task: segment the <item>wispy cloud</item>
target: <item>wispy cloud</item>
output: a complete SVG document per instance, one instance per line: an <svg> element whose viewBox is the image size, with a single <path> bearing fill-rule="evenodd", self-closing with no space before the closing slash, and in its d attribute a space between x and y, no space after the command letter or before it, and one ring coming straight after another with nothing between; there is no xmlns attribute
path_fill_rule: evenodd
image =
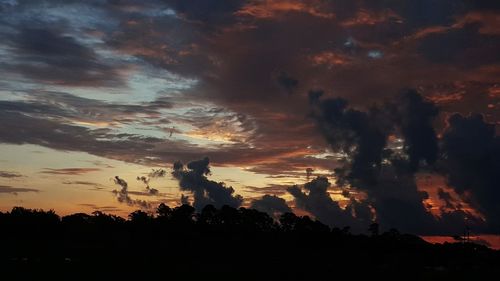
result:
<svg viewBox="0 0 500 281"><path fill-rule="evenodd" d="M101 184L93 182L85 181L64 181L61 183L68 185L74 185L89 186L99 190L104 188L105 187Z"/></svg>
<svg viewBox="0 0 500 281"><path fill-rule="evenodd" d="M9 194L18 195L18 193L35 192L39 192L39 190L37 189L30 188L14 187L10 186L0 185L0 194L3 193Z"/></svg>
<svg viewBox="0 0 500 281"><path fill-rule="evenodd" d="M94 168L61 168L57 169L51 168L45 168L44 170L39 173L58 175L81 175L93 172L99 171L102 169Z"/></svg>
<svg viewBox="0 0 500 281"><path fill-rule="evenodd" d="M100 206L95 204L89 203L80 203L79 206L90 208L93 210L97 211L106 212L117 212L122 211L121 209L115 206Z"/></svg>
<svg viewBox="0 0 500 281"><path fill-rule="evenodd" d="M15 178L19 178L24 176L16 172L4 171L0 171L0 177L5 178L11 178L9 179Z"/></svg>

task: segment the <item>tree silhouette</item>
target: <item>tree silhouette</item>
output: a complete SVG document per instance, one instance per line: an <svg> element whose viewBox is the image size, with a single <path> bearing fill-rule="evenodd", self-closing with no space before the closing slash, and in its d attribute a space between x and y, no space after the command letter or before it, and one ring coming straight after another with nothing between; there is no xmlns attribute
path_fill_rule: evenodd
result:
<svg viewBox="0 0 500 281"><path fill-rule="evenodd" d="M378 236L379 234L379 224L374 222L375 223L370 224L369 228L368 229L368 230L372 236Z"/></svg>
<svg viewBox="0 0 500 281"><path fill-rule="evenodd" d="M168 276L191 279L225 279L262 280L323 280L342 277L348 278L373 276L405 276L410 280L459 280L472 277L493 276L499 273L500 253L484 246L468 243L436 245L430 244L416 236L399 233L395 228L380 234L377 222L367 226L371 236L351 234L348 227L331 229L326 225L307 216L298 216L292 213L283 213L277 221L266 213L253 209L207 205L198 214L191 205L183 205L173 208L161 203L155 215L140 210L132 212L127 219L97 211L91 214L77 213L60 218L55 212L16 207L10 212L0 214L0 261L4 276L25 274L29 280L39 278L44 272L53 277L57 274L68 277L77 270L81 277L99 272L118 278L130 278L134 273L143 278Z"/></svg>

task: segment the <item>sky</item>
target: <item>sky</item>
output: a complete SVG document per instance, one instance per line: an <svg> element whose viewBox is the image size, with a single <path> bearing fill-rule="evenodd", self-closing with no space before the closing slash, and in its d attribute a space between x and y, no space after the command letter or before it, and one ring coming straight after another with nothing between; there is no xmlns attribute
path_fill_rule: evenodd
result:
<svg viewBox="0 0 500 281"><path fill-rule="evenodd" d="M59 214L100 211L126 216L130 211L140 208L151 211L161 202L174 207L187 202L200 209L206 204L254 207L274 215L291 210L299 214L312 216L332 226L351 225L353 229L363 229L372 221L422 235L447 235L461 233L466 224L477 234L500 234L500 176L500 142L497 130L500 123L500 5L499 1L445 0L398 1L310 0L166 0L136 1L132 0L44 1L0 0L0 210L6 211L15 206L56 210Z"/></svg>

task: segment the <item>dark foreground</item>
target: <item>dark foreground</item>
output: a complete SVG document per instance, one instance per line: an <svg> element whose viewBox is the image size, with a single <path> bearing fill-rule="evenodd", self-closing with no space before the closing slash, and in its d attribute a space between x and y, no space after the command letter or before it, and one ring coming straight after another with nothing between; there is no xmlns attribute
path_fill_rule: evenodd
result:
<svg viewBox="0 0 500 281"><path fill-rule="evenodd" d="M351 235L348 229L331 229L319 222L289 214L282 215L278 224L266 214L253 210L224 207L219 210L209 206L197 215L192 207L186 205L173 209L161 204L155 217L140 211L133 212L128 220L97 212L92 215L76 214L60 218L55 213L15 208L10 213L0 213L0 258L1 280L73 280L132 279L145 280L152 278L159 280L340 280L344 278L357 279L364 277L377 280L497 280L500 275L500 253L483 246L467 243L436 245L430 244L413 235L401 234L395 230L379 234L376 224L371 226L369 235Z"/></svg>

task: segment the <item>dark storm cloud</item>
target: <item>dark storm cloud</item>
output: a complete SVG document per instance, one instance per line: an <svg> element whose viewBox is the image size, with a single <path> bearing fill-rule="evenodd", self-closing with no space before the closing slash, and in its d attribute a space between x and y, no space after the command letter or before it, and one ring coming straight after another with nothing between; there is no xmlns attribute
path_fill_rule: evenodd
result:
<svg viewBox="0 0 500 281"><path fill-rule="evenodd" d="M374 100L381 96L389 96L401 87L415 87L420 85L409 85L408 77L418 77L414 69L426 68L408 60L413 57L412 50L407 50L407 46L394 48L390 45L424 28L438 26L450 26L469 11L491 9L497 4L480 4L468 1L291 1L172 1L135 2L137 1L93 3L88 5L97 6L119 23L117 32L110 32L102 39L110 46L129 54L146 59L151 63L181 73L200 78L200 88L209 99L229 102L234 97L236 102L247 97L251 100L261 98L269 99L276 95L272 74L281 71L294 74L294 78L307 89L314 84L332 88L343 97L358 96L355 102L363 102L366 90L378 89L379 94L374 95ZM333 71L310 66L305 58L325 51L339 53L355 63L336 66ZM388 59L366 63L367 52L380 49ZM304 102L304 96L295 98L286 105L300 104ZM354 49L347 44L351 38L356 44ZM408 63L415 65L412 69L402 69ZM385 76L385 71L402 77ZM251 110L246 112L259 115L263 112ZM207 35L206 27L217 32ZM433 83L431 74L423 79ZM385 70L376 75L371 75L376 70ZM276 109L285 110L278 105L273 105ZM361 76L365 83L358 83ZM351 25L344 24L350 21Z"/></svg>
<svg viewBox="0 0 500 281"><path fill-rule="evenodd" d="M450 117L448 121L449 125L443 134L442 142L442 146L444 157L444 168L448 177L449 185L453 187L457 193L463 196L467 202L482 213L495 232L500 232L500 226L498 218L500 217L500 205L497 203L500 198L500 188L499 190L500 176L498 172L500 169L500 138L496 135L494 125L486 123L481 115L476 115L464 116L456 114Z"/></svg>
<svg viewBox="0 0 500 281"><path fill-rule="evenodd" d="M155 102L136 105L109 103L97 100L78 97L66 93L52 92L38 92L34 93L25 93L26 99L13 101L0 101L1 116L3 121L0 126L1 135L0 142L19 144L30 143L49 147L55 149L78 151L84 151L95 155L104 156L131 162L137 162L146 161L152 154L160 158L159 162L171 162L177 159L186 159L178 156L183 151L187 153L187 157L193 157L192 154L197 154L198 148L183 141L177 141L134 134L114 132L112 126L130 123L139 124L144 120L161 124L165 123L158 118L160 109L170 108L172 104L165 102L159 104ZM102 124L110 126L110 128L100 128ZM170 150L172 155L164 158ZM89 124L88 128L80 125L80 124ZM162 147L162 149L154 150L156 146ZM137 115L146 116L138 119Z"/></svg>
<svg viewBox="0 0 500 281"><path fill-rule="evenodd" d="M306 113L303 106L304 98L302 94L292 98L283 103L281 89L276 86L276 82L287 91L299 92L302 84L307 85L311 79L322 80L322 75L318 75L318 79L311 77L317 74L317 69L304 78L304 84L300 77L310 70L305 60L308 54L303 50L320 51L325 51L325 41L318 38L330 38L341 47L347 37L339 38L340 28L335 26L331 19L326 17L316 17L308 12L302 12L300 7L307 11L307 7L299 5L296 11L290 12L290 17L283 21L274 21L273 17L261 22L257 20L253 24L257 27L235 32L225 31L206 44L202 44L198 52L205 53L214 59L214 63L205 65L197 64L194 72L207 67L210 76L200 76L200 88L208 99L223 103L237 111L247 113L255 117L259 125L254 135L260 136L252 141L259 147L266 146L276 148L295 147L303 149L312 143L309 136L314 134L304 117ZM321 29L329 34L318 35L318 29L328 25L328 29ZM287 75L275 75L277 73L297 73L298 78ZM304 34L302 40L295 40L297 34ZM276 127L280 127L280 134L274 134ZM283 7L269 7L283 11ZM263 40L269 44L255 44ZM268 116L273 112L276 116ZM262 58L256 61L255 57ZM289 161L283 161L284 165ZM216 161L220 160L212 157ZM266 106L262 107L263 102ZM301 126L296 124L305 124Z"/></svg>
<svg viewBox="0 0 500 281"><path fill-rule="evenodd" d="M22 93L24 100L6 101L0 101L0 107L5 115L13 115L9 118L21 117L18 122L27 122L23 126L39 123L39 127L31 132L31 138L27 131L21 130L18 140L27 143L41 144L58 149L82 150L98 155L118 155L121 159L130 154L126 161L141 161L145 156L153 154L158 157L159 161L166 161L170 162L176 159L188 160L196 157L201 154L208 155L221 164L236 164L254 162L265 163L264 159L272 158L279 155L290 155L283 164L306 166L312 165L300 157L314 150L307 151L300 147L296 147L297 153L290 152L290 147L284 143L277 146L270 142L265 149L257 152L243 144L230 147L225 146L224 151L196 147L187 143L157 138L147 138L138 135L112 132L113 127L125 124L141 124L159 126L164 126L171 123L164 121L160 110L172 108L172 102L163 98L152 102L135 105L111 103L76 96L60 92L37 91ZM206 109L194 108L179 116L172 115L172 119L188 123L204 130L211 128L212 133L222 129L221 134L225 133L234 122L238 124L238 134L245 134L251 136L256 127L254 120L244 114L234 113L229 113L223 108L210 108ZM63 148L55 141L58 135L67 131L73 131L71 138L87 135L78 142L66 143ZM110 147L125 148L127 142L134 147L144 142L142 157L140 149L117 153L109 151ZM52 127L57 134L42 134L43 141L34 134L47 126ZM95 125L99 127L106 124L112 126L108 129L99 129L95 127L86 128L77 125L81 124ZM10 126L15 127L7 131L20 130L16 123L3 123L5 129ZM267 171L282 171L283 167L268 165ZM7 140L8 134L3 136L5 142L16 142L16 136L12 135L13 140ZM309 159L321 165L325 165L326 161ZM301 127L290 127L291 133L295 133ZM263 142L273 139L269 134ZM81 145L82 141L94 144L90 145ZM218 123L220 127L210 127ZM239 138L234 138L235 142L240 142ZM113 139L113 142L105 141L105 139ZM138 114L147 118L139 118ZM290 143L294 139L288 138ZM21 140L20 135L25 135Z"/></svg>
<svg viewBox="0 0 500 281"><path fill-rule="evenodd" d="M190 205L189 196L187 196L183 194L181 194L180 201L181 204L186 205Z"/></svg>
<svg viewBox="0 0 500 281"><path fill-rule="evenodd" d="M464 2L472 9L483 10L500 10L500 4L498 1L492 0L486 0L480 1L468 0Z"/></svg>
<svg viewBox="0 0 500 281"><path fill-rule="evenodd" d="M266 194L260 198L256 199L251 202L250 208L258 210L262 212L266 212L267 213L275 218L279 218L282 213L292 212L291 208L289 207L284 199L274 195L270 195Z"/></svg>
<svg viewBox="0 0 500 281"><path fill-rule="evenodd" d="M427 27L442 26L448 27L458 21L456 17L478 8L473 3L452 1L424 1L416 3L407 1L372 2L358 1L330 1L337 20L315 17L307 18L299 8L283 17L273 17L273 12L278 4L269 4L273 1L264 1L258 11L269 16L254 19L250 28L236 32L224 31L197 51L218 59L216 64L196 65L195 71L206 67L215 75L208 77L200 76L201 80L200 86L211 99L219 99L229 103L235 103L231 100L237 96L237 101L249 97L247 103L262 99L267 101L279 100L278 91L271 85L273 74L279 69L292 73L301 85L322 84L332 88L335 93L359 103L364 103L393 95L404 87L417 87L436 84L436 76L443 81L456 81L464 78L462 73L446 71L452 66L442 63L438 68L433 64L437 73L429 73L429 64L418 61L410 43L401 47L398 41ZM304 58L310 55L325 53L345 58L344 62L331 58L339 63L329 69L311 67ZM380 49L385 56L378 61L367 61L366 56L369 52ZM490 59L485 55L492 52L482 52L476 48L470 52L480 57L476 65L482 65ZM287 101L287 107L292 108L296 102L305 100L302 96ZM315 2L286 1L306 7L313 7ZM389 9L395 15L385 18L376 16ZM342 26L341 22L357 19L352 26ZM262 115L260 111L246 108L247 112L256 115ZM287 111L274 103L272 107L281 112ZM460 41L465 41L468 35L464 33ZM487 44L488 48L495 49L495 45ZM354 38L351 42L359 43L348 45L350 38ZM264 38L268 44L259 44ZM447 48L434 48L437 52ZM440 72L446 72L446 76L436 74ZM264 58L256 62L255 57ZM242 89L241 84L249 86ZM448 44L445 38L442 43ZM413 77L419 77L418 82Z"/></svg>
<svg viewBox="0 0 500 281"><path fill-rule="evenodd" d="M460 67L471 68L489 64L497 64L500 60L500 56L497 51L500 47L500 35L480 34L481 24L477 23L467 24L459 29L452 29L446 32L431 34L421 40L419 44L419 50L430 63L452 63Z"/></svg>
<svg viewBox="0 0 500 281"><path fill-rule="evenodd" d="M9 186L0 185L0 194L4 193L5 194L10 194L17 195L18 193L35 192L39 192L39 190L38 189L26 188L21 188Z"/></svg>
<svg viewBox="0 0 500 281"><path fill-rule="evenodd" d="M0 127L1 134L0 141L4 143L19 144L23 144L27 143L40 145L55 149L75 151L84 151L96 155L100 155L131 162L140 161L145 157L140 156L144 150L150 149L154 147L152 144L141 136L137 136L125 138L119 138L115 135L109 135L109 130L105 129L100 129L92 130L84 127L69 125L46 119L31 117L17 112L1 111L0 116L2 120ZM114 139L112 142L105 139Z"/></svg>
<svg viewBox="0 0 500 281"><path fill-rule="evenodd" d="M89 142L99 135L103 136L103 132L95 132L95 134L89 129L82 127L63 124L49 120L30 117L22 113L3 110L0 113L3 121L0 126L2 133L1 138L2 142L18 144L30 143L43 145L59 149L74 147L74 144Z"/></svg>
<svg viewBox="0 0 500 281"><path fill-rule="evenodd" d="M455 207L454 204L455 203L452 197L449 192L447 192L441 188L439 188L438 191L438 197L445 203L444 207L449 209L453 209Z"/></svg>
<svg viewBox="0 0 500 281"><path fill-rule="evenodd" d="M296 79L290 76L286 73L284 72L280 72L280 73L277 77L277 82L285 89L288 94L291 94L298 85L299 81Z"/></svg>
<svg viewBox="0 0 500 281"><path fill-rule="evenodd" d="M377 221L386 227L394 226L401 230L416 233L447 233L460 230L460 221L466 219L478 229L484 230L486 227L482 221L471 214L456 208L436 218L423 206L423 201L428 198L428 193L419 190L415 181L415 173L419 170L431 169L437 158L437 137L431 125L437 113L437 108L417 94L410 91L402 96L398 103L390 103L378 108L372 108L365 112L349 108L347 102L341 99L320 99L321 93L310 93L313 110L312 115L334 151L339 151L346 154L344 165L336 170L337 184L347 184L366 193L367 197L358 207L363 207L366 214L366 205L373 207L376 212ZM308 196L295 187L288 190L294 197L297 204L314 214L331 217L330 224L342 222L341 215L333 216L323 215L339 210L330 201L325 192L327 183L324 179L319 185L304 186L309 192ZM404 144L401 148L391 146L388 140L391 133L403 138ZM486 134L493 144L491 127L488 133L475 134L479 140L487 140ZM471 148L462 143L457 151ZM450 125L460 119L452 116ZM332 210L327 211L323 210L324 206L331 206ZM443 137L445 153L446 156L446 137ZM495 198L496 194L492 193L490 198ZM473 147L478 147L473 143L468 143Z"/></svg>
<svg viewBox="0 0 500 281"><path fill-rule="evenodd" d="M310 92L310 99L312 107L312 118L316 120L321 131L334 150L347 154L352 160L348 177L362 180L366 182L374 181L380 171L380 167L385 154L391 152L386 150L389 134L396 134L399 130L401 136L404 140L404 149L409 159L410 166L414 171L421 160L425 160L428 164L432 164L436 161L438 149L436 134L432 124L433 120L437 116L438 110L432 103L423 100L422 96L412 90L403 94L394 102L389 103L381 107L372 107L366 112L350 108L347 101L342 99L329 99L321 100L322 92Z"/></svg>
<svg viewBox="0 0 500 281"><path fill-rule="evenodd" d="M346 209L342 209L337 201L333 200L328 192L328 188L330 187L330 183L326 177L317 177L304 185L303 188L306 192L305 192L298 186L289 187L288 191L294 198L297 207L306 210L316 217L318 220L331 226L335 226L339 227L350 226L357 232L363 231L363 229L372 221L372 215L367 205L358 203L354 201Z"/></svg>
<svg viewBox="0 0 500 281"><path fill-rule="evenodd" d="M77 43L77 42L74 38L62 36L50 30L34 29L23 29L17 37L13 38L14 44L20 52L30 54L36 56L40 56L40 58L45 59L53 55L61 56L63 58L67 57L71 59L80 58L87 58L94 59L94 53L89 49ZM78 65L79 61L75 61L76 65Z"/></svg>
<svg viewBox="0 0 500 281"><path fill-rule="evenodd" d="M108 103L100 100L84 98L61 92L36 91L32 92L21 93L25 100L0 100L0 110L14 114L18 113L42 120L50 120L64 125L73 123L103 126L101 125L116 126L119 124L128 124L132 123L139 124L145 123L158 125L159 124L165 124L165 122L156 118L159 114L159 110L172 107L171 103L164 101L145 102L140 104L126 104ZM137 116L144 116L140 118Z"/></svg>
<svg viewBox="0 0 500 281"><path fill-rule="evenodd" d="M25 76L42 82L58 84L63 84L95 87L96 86L119 86L124 84L118 70L118 66L114 66L104 63L104 59L99 57L93 49L85 46L77 41L74 37L62 34L60 30L37 28L30 27L20 29L17 34L11 36L6 41L14 50L15 58L15 62L5 65L4 68L11 71L20 73Z"/></svg>
<svg viewBox="0 0 500 281"><path fill-rule="evenodd" d="M152 115L160 113L156 110L172 108L173 104L167 97L161 97L150 102L144 102L140 104L129 104L111 103L98 100L80 97L62 92L36 91L36 93L30 92L31 98L34 95L44 98L42 101L36 101L39 103L62 104L86 111L88 115L104 115L107 111L114 115L121 114L148 114Z"/></svg>
<svg viewBox="0 0 500 281"><path fill-rule="evenodd" d="M224 150L205 148L191 144L185 141L162 138L146 137L141 135L115 132L110 128L85 127L77 125L80 120L87 123L100 122L126 122L137 112L141 112L141 106L132 106L108 105L91 100L55 95L59 98L49 95L45 102L0 101L2 123L0 125L0 142L16 144L36 144L60 150L81 151L96 155L129 162L159 165L180 159L186 161L207 154L221 164L230 165L235 165L266 162L266 159L272 159L276 158L293 160L297 165L306 166L303 159L294 159L294 153L282 145L278 147L271 147L256 151L247 145L224 146ZM283 163L268 166L267 171L282 171ZM299 150L298 156L305 155L307 151ZM57 103L64 106L53 106ZM79 111L85 114L74 114ZM316 161L320 164L326 161ZM75 122L68 122L68 119Z"/></svg>
<svg viewBox="0 0 500 281"><path fill-rule="evenodd" d="M275 150L278 157L283 157L279 151L292 148L299 154L308 146L324 146L324 140L309 137L315 133L304 115L305 90L312 85L324 85L345 98L361 104L391 96L402 87L411 86L407 77L422 77L425 65L417 67L421 72L403 66L414 61L408 61L407 54L395 53L391 46L394 40L410 35L423 27L454 23L454 14L465 14L471 5L455 5L425 1L406 5L394 2L332 1L326 4L319 1L287 1L279 3L274 1L198 3L171 1L144 3L128 1L117 5L105 4L97 5L118 23L116 32L103 32L107 35L102 38L107 46L130 55L142 58L157 66L198 78L200 85L183 96L187 99L202 100L218 103L244 116L252 117L255 138L251 139L253 145L268 151ZM311 65L309 58L326 52L340 55L346 61L329 68ZM292 163L300 163L302 156L283 158L280 165L288 164L292 168L302 169L308 164L292 167ZM219 163L228 159L234 163L238 162L234 156L210 153L211 159ZM370 50L380 50L385 56L378 61L365 61ZM295 94L283 102L282 91L293 90ZM279 171L279 164L262 170ZM275 134L277 127L281 127L280 134ZM346 44L350 39L357 44ZM435 77L444 75L424 74ZM428 11L423 14L415 11Z"/></svg>
<svg viewBox="0 0 500 281"><path fill-rule="evenodd" d="M366 181L371 181L379 168L382 160L382 152L386 144L388 136L392 128L388 122L387 114L381 110L375 109L365 112L349 108L346 100L340 98L321 100L322 92L310 92L310 101L312 105L312 116L318 122L318 126L333 150L348 154L353 157L352 164L350 168L350 177L355 178L360 178Z"/></svg>
<svg viewBox="0 0 500 281"><path fill-rule="evenodd" d="M224 205L226 205L237 208L243 203L243 198L239 195L234 195L234 190L231 186L227 187L222 181L220 183L210 180L206 176L210 173L209 160L207 157L203 159L189 162L186 169L182 163L178 162L174 163L172 175L178 180L181 191L189 191L193 193L194 200L193 205L196 209L201 209L207 205L211 204L218 208Z"/></svg>
<svg viewBox="0 0 500 281"><path fill-rule="evenodd" d="M27 99L10 101L8 100L0 100L0 109L6 111L17 112L43 118L59 119L64 123L69 119L74 121L78 121L90 123L129 123L139 119L136 117L139 115L150 117L149 122L156 121L154 117L158 116L161 109L167 109L172 107L172 103L162 99L151 102L146 102L139 104L128 104L110 103L94 99L80 97L63 92L41 91L30 91L17 93Z"/></svg>
<svg viewBox="0 0 500 281"><path fill-rule="evenodd" d="M405 150L409 158L410 166L415 170L418 166L420 161L425 160L428 164L432 164L436 161L438 152L438 145L436 133L433 126L433 122L438 114L438 108L432 103L423 99L423 97L414 91L409 91L400 97L395 106L397 112L395 117L401 130L401 134L405 141Z"/></svg>

